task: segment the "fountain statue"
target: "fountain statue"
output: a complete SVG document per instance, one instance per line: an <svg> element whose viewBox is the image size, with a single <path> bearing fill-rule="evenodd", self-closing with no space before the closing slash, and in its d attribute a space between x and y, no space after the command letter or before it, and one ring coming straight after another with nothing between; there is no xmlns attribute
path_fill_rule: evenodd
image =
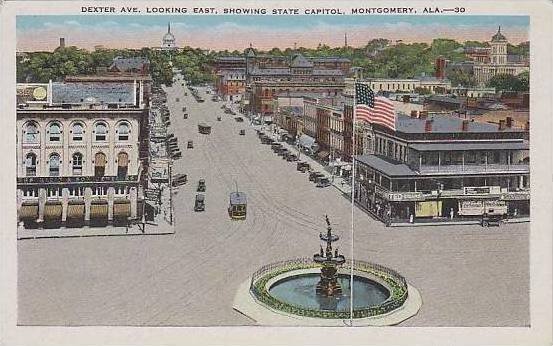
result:
<svg viewBox="0 0 553 346"><path fill-rule="evenodd" d="M345 257L339 254L337 248L333 254L332 248L332 243L339 240L339 236L332 234L332 227L330 226L330 222L327 215L325 215L327 226L327 234L320 233L320 239L326 243L326 248L324 252L321 245L320 252L313 256L313 261L322 265L320 276L320 280L316 286L316 294L319 295L329 297L342 295L342 289L337 279L338 279L337 273L338 269L337 267L345 263Z"/></svg>

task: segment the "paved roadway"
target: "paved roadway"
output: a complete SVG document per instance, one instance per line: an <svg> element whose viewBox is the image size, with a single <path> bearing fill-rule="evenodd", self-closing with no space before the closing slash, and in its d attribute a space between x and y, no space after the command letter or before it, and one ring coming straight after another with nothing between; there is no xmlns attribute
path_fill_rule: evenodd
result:
<svg viewBox="0 0 553 346"><path fill-rule="evenodd" d="M253 322L231 308L238 285L263 264L296 257L310 256L319 250L318 232L324 231L324 214L328 213L337 234L341 235L340 250L350 258L351 205L333 188L318 189L290 163L273 154L269 146L261 145L254 131L246 122L238 123L220 109L222 102L214 102L202 91L206 103L196 103L191 96L184 97L180 82L167 89L169 108L172 114L171 129L177 136L184 157L175 162L173 173L188 173L189 182L178 190L174 197L176 234L159 236L107 237L27 240L18 242L19 275L18 298L20 325L148 325L180 326L249 325ZM387 265L403 274L422 293L423 305L418 315L405 322L401 326L521 326L529 324L528 224L514 224L488 229L472 226L447 227L387 228L357 209L355 213L355 257ZM231 221L227 215L228 195L236 186L248 195L248 215L246 221ZM193 206L197 180L206 179L206 212L193 212ZM199 135L197 125L201 120L212 124L212 135ZM188 106L189 118L184 121L181 108ZM187 140L194 140L194 149L186 149ZM239 136L239 129L246 129L246 136ZM222 116L222 122L215 121L217 114Z"/></svg>

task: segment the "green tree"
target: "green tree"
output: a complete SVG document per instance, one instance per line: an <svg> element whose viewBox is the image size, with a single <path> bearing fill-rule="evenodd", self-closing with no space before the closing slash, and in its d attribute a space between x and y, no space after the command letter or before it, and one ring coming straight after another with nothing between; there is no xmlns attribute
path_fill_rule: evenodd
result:
<svg viewBox="0 0 553 346"><path fill-rule="evenodd" d="M525 72L517 76L514 76L506 74L498 74L493 77L488 81L487 86L493 87L498 91L528 91L529 89L528 76Z"/></svg>

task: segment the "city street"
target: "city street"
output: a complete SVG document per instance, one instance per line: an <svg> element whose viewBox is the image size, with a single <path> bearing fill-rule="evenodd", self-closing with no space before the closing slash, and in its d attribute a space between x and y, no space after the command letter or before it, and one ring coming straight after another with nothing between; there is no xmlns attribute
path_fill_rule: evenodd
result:
<svg viewBox="0 0 553 346"><path fill-rule="evenodd" d="M171 113L170 133L174 133L184 156L173 164L173 174L186 173L189 182L173 191L175 234L155 236L105 237L23 240L18 242L18 322L23 325L90 325L187 326L254 325L253 321L232 309L232 303L237 287L262 265L296 257L309 257L319 251L318 233L325 230L324 214L328 214L336 234L341 236L338 246L346 258L351 258L351 203L334 187L318 188L308 180L307 174L296 171L296 164L285 161L274 153L268 145L262 145L247 118L239 122L220 108L223 102L213 102L205 87L198 90L205 103L196 102L190 92L179 81L166 89L168 106ZM356 207L355 212L354 258L383 264L400 272L422 295L423 305L418 314L400 326L529 326L529 223L503 225L499 227L461 226L442 226L387 228ZM227 212L229 193L237 189L247 194L247 220L232 221ZM206 180L205 212L193 212L198 179ZM197 133L200 121L212 125L211 135ZM183 119L182 107L187 107L188 119ZM193 140L194 149L185 148L188 140ZM245 136L238 135L243 128Z"/></svg>

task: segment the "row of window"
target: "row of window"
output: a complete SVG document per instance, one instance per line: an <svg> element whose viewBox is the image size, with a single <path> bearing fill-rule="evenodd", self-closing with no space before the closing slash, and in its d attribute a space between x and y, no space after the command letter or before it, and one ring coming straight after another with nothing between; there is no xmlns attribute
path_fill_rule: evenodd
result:
<svg viewBox="0 0 553 346"><path fill-rule="evenodd" d="M84 196L85 190L85 186L71 186L67 187L70 197L79 197ZM63 187L58 186L56 187L47 187L46 190L47 197L61 197ZM91 191L93 196L103 196L107 195L108 187L104 186L92 186ZM28 197L38 197L38 187L31 187L23 190L23 196ZM125 195L129 193L129 187L125 186L114 186L114 195Z"/></svg>
<svg viewBox="0 0 553 346"><path fill-rule="evenodd" d="M48 159L48 175L53 177L60 176L60 169L61 159L59 153L52 153ZM28 153L25 158L25 172L27 177L31 177L36 176L37 166L37 157L35 153ZM73 176L81 176L83 172L83 165L84 159L83 154L77 152L72 155L71 165ZM105 167L107 162L105 153L99 152L95 154L94 166L95 170L94 176L104 176L105 172ZM128 166L128 154L124 152L120 152L117 157L118 163L118 168L117 175L119 178L123 178L127 176Z"/></svg>
<svg viewBox="0 0 553 346"><path fill-rule="evenodd" d="M35 122L27 122L23 128L23 135L24 143L39 143L40 137L38 126ZM52 122L47 126L46 135L47 141L53 143L61 143L63 138L62 133L62 125L58 122ZM92 138L96 141L106 141L109 127L106 122L100 121L94 124L93 129ZM71 125L70 137L72 141L77 142L82 141L85 133L85 125L80 122L76 122ZM118 141L125 141L129 140L131 130L128 122L120 122L117 126L116 132Z"/></svg>

